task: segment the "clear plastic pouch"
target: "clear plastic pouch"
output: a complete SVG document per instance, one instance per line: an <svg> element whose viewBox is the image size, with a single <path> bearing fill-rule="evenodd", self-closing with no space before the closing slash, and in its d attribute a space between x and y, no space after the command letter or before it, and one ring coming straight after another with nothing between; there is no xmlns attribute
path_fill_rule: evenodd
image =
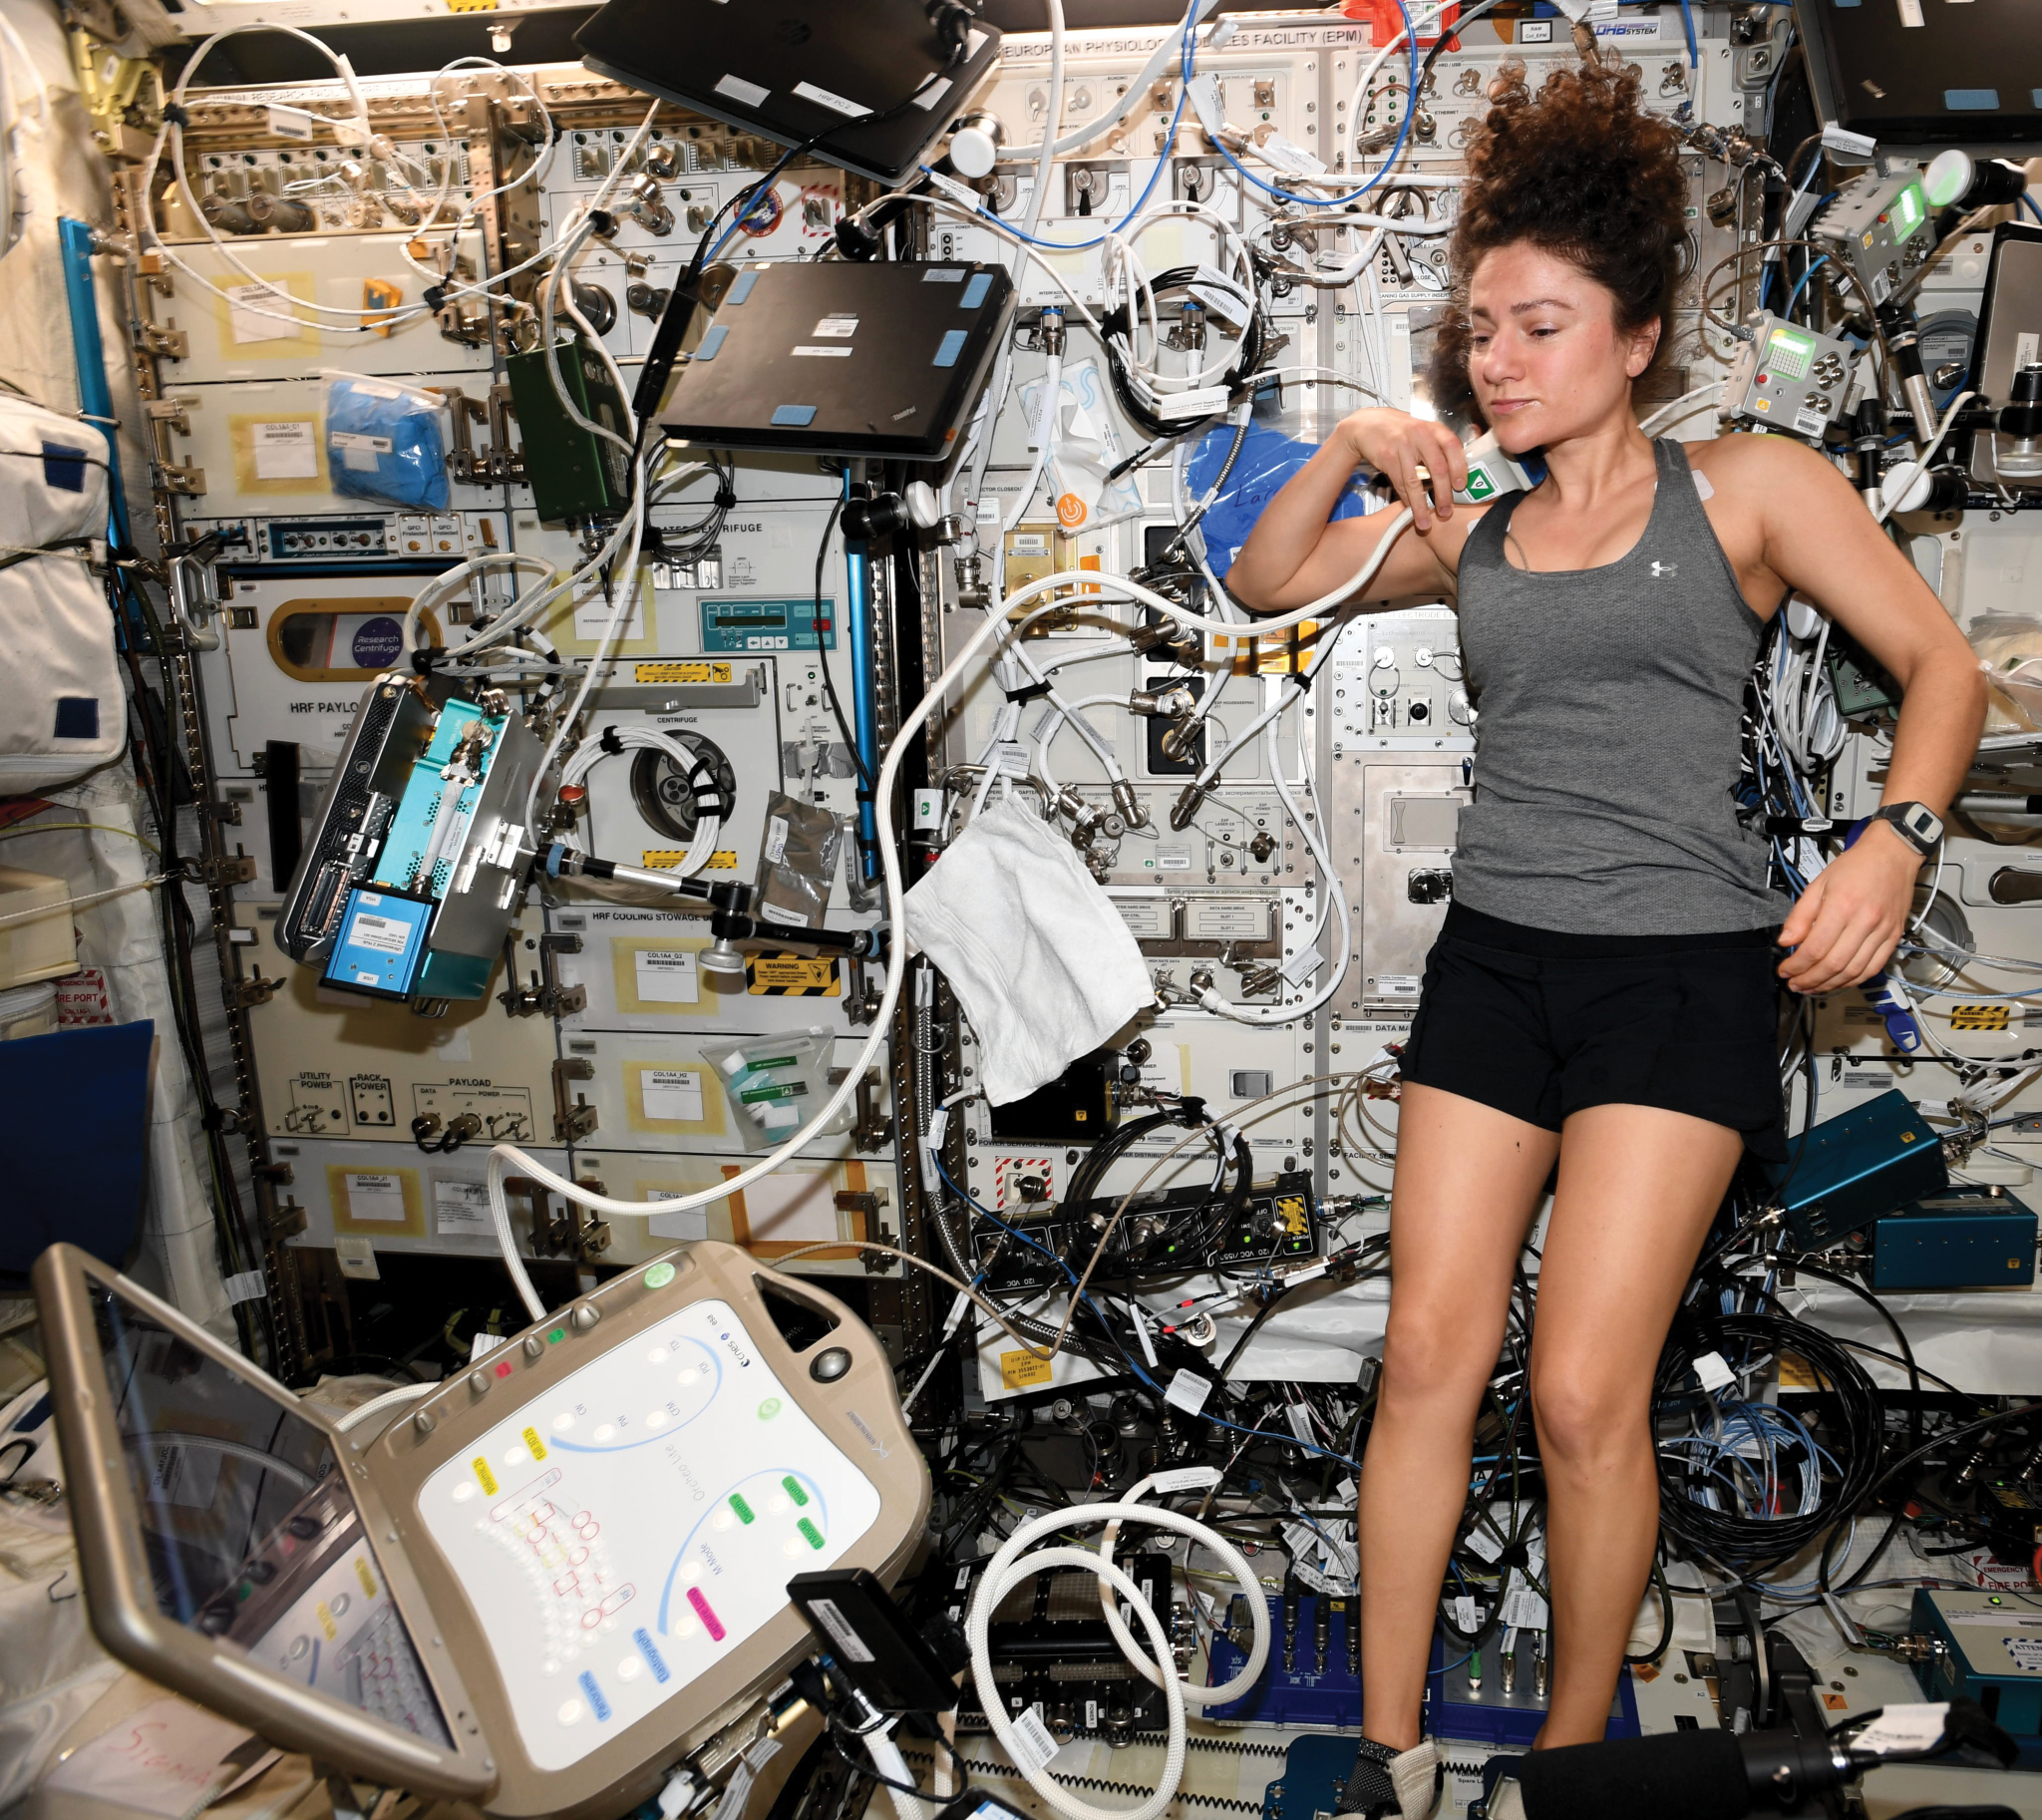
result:
<svg viewBox="0 0 2042 1820"><path fill-rule="evenodd" d="M757 913L761 920L793 929L823 926L843 837L841 824L830 810L775 791L768 798L766 825L757 880Z"/></svg>
<svg viewBox="0 0 2042 1820"><path fill-rule="evenodd" d="M2032 615L2002 613L1984 615L1974 622L1967 636L1985 671L1991 688L1985 733L1989 735L2042 731L2042 619Z"/></svg>
<svg viewBox="0 0 2042 1820"><path fill-rule="evenodd" d="M326 385L325 422L329 477L335 495L373 500L423 512L442 513L449 507L449 491L443 425L446 403L440 394L409 387L394 381L328 370L320 375Z"/></svg>
<svg viewBox="0 0 2042 1820"><path fill-rule="evenodd" d="M806 1128L830 1098L829 1073L834 1041L826 1031L741 1038L703 1045L702 1060L714 1069L734 1112L736 1129L747 1151L773 1149Z"/></svg>

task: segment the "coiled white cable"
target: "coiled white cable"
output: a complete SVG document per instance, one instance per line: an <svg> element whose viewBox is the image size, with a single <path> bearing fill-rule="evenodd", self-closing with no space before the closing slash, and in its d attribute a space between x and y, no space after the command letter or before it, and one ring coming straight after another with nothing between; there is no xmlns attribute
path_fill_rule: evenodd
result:
<svg viewBox="0 0 2042 1820"><path fill-rule="evenodd" d="M1259 1582L1243 1556L1224 1538L1212 1532L1210 1542L1199 1539L1234 1577L1245 1595L1253 1628L1253 1640L1249 1657L1231 1681L1209 1686L1185 1685L1184 1694L1188 1702L1199 1706L1221 1705L1247 1693L1259 1678L1268 1653L1269 1632L1266 1605ZM1149 1661L1138 1652L1134 1638L1101 1582L1101 1601L1105 1620L1116 1640L1139 1672L1156 1682ZM1123 1505L1135 1505L1167 1475L1149 1475L1120 1497ZM1118 1517L1109 1523L1099 1547L1100 1558L1108 1560L1121 1531Z"/></svg>
<svg viewBox="0 0 2042 1820"><path fill-rule="evenodd" d="M712 787L706 791L691 782L702 763L700 756L674 737L650 728L617 725L583 741L561 770L560 788L579 787L596 764L606 757L628 751L652 751L662 754L677 768L693 792L697 811L697 822L683 857L670 871L675 878L691 877L712 859L722 830L721 795ZM712 812L705 803L713 798L720 812Z"/></svg>
<svg viewBox="0 0 2042 1820"><path fill-rule="evenodd" d="M1186 1708L1188 1700L1202 1704L1238 1696L1259 1677L1268 1655L1269 1632L1265 1599L1247 1563L1226 1540L1191 1516L1133 1501L1156 1484L1152 1476L1125 1500L1053 1510L1026 1522L1009 1537L982 1575L965 1619L974 1684L996 1739L1044 1801L1067 1820L1158 1820L1176 1797L1187 1753ZM1048 1568L1081 1568L1098 1575L1115 1637L1132 1663L1166 1695L1166 1757L1153 1795L1132 1810L1101 1809L1084 1802L1059 1785L1033 1759L1007 1715L1004 1693L995 1677L988 1638L993 1614L1014 1586ZM1135 1521L1177 1533L1217 1554L1248 1596L1254 1642L1240 1675L1220 1688L1189 1688L1177 1671L1171 1638L1137 1584L1111 1560L1111 1544L1121 1521ZM1100 1554L1065 1545L1023 1554L1038 1538L1096 1522L1113 1525ZM1110 1592L1121 1593L1143 1625L1150 1647L1146 1656L1112 1605Z"/></svg>

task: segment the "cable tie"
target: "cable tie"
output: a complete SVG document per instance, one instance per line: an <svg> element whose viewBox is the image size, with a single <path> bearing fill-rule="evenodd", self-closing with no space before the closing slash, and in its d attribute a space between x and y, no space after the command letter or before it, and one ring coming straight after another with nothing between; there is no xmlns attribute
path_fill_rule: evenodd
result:
<svg viewBox="0 0 2042 1820"><path fill-rule="evenodd" d="M1012 703L1020 704L1046 696L1052 692L1054 685L1046 680L1033 683L1018 689L1008 689L1004 691L1007 700Z"/></svg>
<svg viewBox="0 0 2042 1820"><path fill-rule="evenodd" d="M613 755L621 754L626 748L614 725L604 729L597 743L604 752Z"/></svg>
<svg viewBox="0 0 2042 1820"><path fill-rule="evenodd" d="M190 118L186 110L176 103L166 101L162 108L161 116L164 121L180 129L190 124Z"/></svg>
<svg viewBox="0 0 2042 1820"><path fill-rule="evenodd" d="M422 293L423 300L431 310L437 314L444 307L446 300L446 284L428 286Z"/></svg>
<svg viewBox="0 0 2042 1820"><path fill-rule="evenodd" d="M738 496L733 488L725 487L720 489L714 497L714 504L719 510L728 512L738 506Z"/></svg>

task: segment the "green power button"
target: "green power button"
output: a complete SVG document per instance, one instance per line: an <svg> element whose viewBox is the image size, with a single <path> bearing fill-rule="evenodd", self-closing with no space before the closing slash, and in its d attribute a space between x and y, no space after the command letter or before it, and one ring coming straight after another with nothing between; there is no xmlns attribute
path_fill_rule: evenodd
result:
<svg viewBox="0 0 2042 1820"><path fill-rule="evenodd" d="M664 1286L674 1278L675 1269L670 1263L660 1262L649 1268L644 1274L643 1280L646 1287L656 1289Z"/></svg>

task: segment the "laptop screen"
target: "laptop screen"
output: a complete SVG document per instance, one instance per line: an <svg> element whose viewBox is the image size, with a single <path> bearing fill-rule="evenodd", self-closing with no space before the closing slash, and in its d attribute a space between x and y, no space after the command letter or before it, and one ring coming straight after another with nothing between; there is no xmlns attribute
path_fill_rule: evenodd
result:
<svg viewBox="0 0 2042 1820"><path fill-rule="evenodd" d="M196 1349L140 1305L93 1280L89 1289L110 1397L157 1605L164 1615L298 1685L317 1690L444 1749L452 1743L326 1433L234 1369Z"/></svg>

